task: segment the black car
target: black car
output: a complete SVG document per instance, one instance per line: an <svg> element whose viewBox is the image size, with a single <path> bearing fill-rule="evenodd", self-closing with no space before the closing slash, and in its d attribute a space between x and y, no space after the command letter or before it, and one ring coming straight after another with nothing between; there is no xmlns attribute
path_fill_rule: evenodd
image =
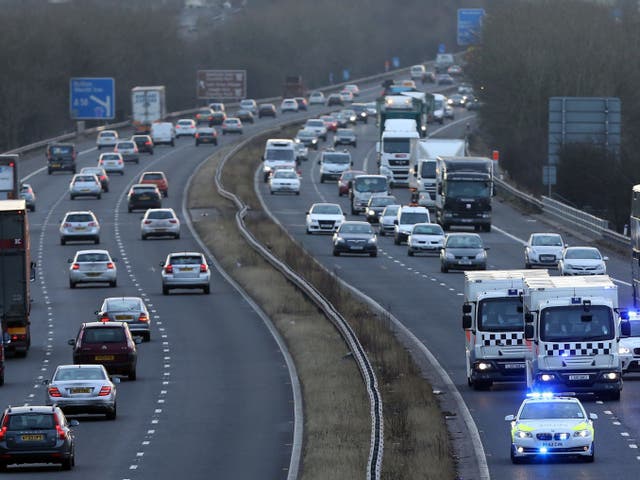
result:
<svg viewBox="0 0 640 480"><path fill-rule="evenodd" d="M48 165L48 175L55 171L69 171L75 174L76 172L76 162L77 152L75 144L69 143L53 143L46 146L45 154Z"/></svg>
<svg viewBox="0 0 640 480"><path fill-rule="evenodd" d="M351 103L351 109L355 111L356 115L356 120L367 124L369 115L368 110L368 106L363 103Z"/></svg>
<svg viewBox="0 0 640 480"><path fill-rule="evenodd" d="M0 471L6 471L8 465L15 464L50 463L61 464L63 470L71 470L75 463L75 457L74 436L71 428L79 424L77 420L68 421L60 408L56 406L21 406L19 407L9 407L4 410L0 423L2 427L0 431Z"/></svg>
<svg viewBox="0 0 640 480"><path fill-rule="evenodd" d="M375 196L370 198L369 202L366 209L366 218L369 223L379 223L379 218L385 208L389 205L394 205L398 204L397 199L393 196Z"/></svg>
<svg viewBox="0 0 640 480"><path fill-rule="evenodd" d="M341 106L345 105L340 94L330 94L327 99L326 105L328 106L332 106L337 105Z"/></svg>
<svg viewBox="0 0 640 480"><path fill-rule="evenodd" d="M298 106L298 111L307 111L308 107L308 103L305 97L294 97L294 100L297 102Z"/></svg>
<svg viewBox="0 0 640 480"><path fill-rule="evenodd" d="M226 120L227 116L225 112L223 111L214 111L212 115L212 119L209 123L210 126L215 125L222 125L225 120Z"/></svg>
<svg viewBox="0 0 640 480"><path fill-rule="evenodd" d="M260 104L258 108L258 116L259 118L266 117L276 117L276 108L274 104Z"/></svg>
<svg viewBox="0 0 640 480"><path fill-rule="evenodd" d="M218 145L218 135L216 129L212 127L201 127L197 129L195 136L195 146L198 146L203 143Z"/></svg>
<svg viewBox="0 0 640 480"><path fill-rule="evenodd" d="M128 204L128 211L131 212L136 209L161 208L162 196L157 186L152 184L134 184L131 188L127 196Z"/></svg>
<svg viewBox="0 0 640 480"><path fill-rule="evenodd" d="M347 221L342 224L333 236L333 255L338 256L342 253L367 254L372 257L377 257L377 239L372 227L369 223L360 221Z"/></svg>
<svg viewBox="0 0 640 480"><path fill-rule="evenodd" d="M153 155L154 151L154 145L152 139L149 135L135 135L130 138L136 144L139 153L148 153Z"/></svg>

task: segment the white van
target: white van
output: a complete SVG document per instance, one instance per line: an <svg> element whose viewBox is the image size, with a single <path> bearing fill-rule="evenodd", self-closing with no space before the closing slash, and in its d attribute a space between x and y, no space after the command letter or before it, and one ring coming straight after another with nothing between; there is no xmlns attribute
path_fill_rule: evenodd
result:
<svg viewBox="0 0 640 480"><path fill-rule="evenodd" d="M406 241L411 233L413 226L418 223L430 223L430 215L427 208L419 206L402 206L398 211L397 217L394 223L394 242L397 246Z"/></svg>
<svg viewBox="0 0 640 480"><path fill-rule="evenodd" d="M262 158L263 162L263 174L264 182L268 181L271 174L275 169L282 168L297 168L297 155L294 141L290 139L268 139L265 146L265 151Z"/></svg>
<svg viewBox="0 0 640 480"><path fill-rule="evenodd" d="M425 66L420 64L421 65L415 65L410 68L410 76L412 80L424 82L426 79L426 70Z"/></svg>
<svg viewBox="0 0 640 480"><path fill-rule="evenodd" d="M176 134L174 125L170 122L157 122L152 124L150 133L154 145L165 144L171 145L173 147L175 144L175 140Z"/></svg>

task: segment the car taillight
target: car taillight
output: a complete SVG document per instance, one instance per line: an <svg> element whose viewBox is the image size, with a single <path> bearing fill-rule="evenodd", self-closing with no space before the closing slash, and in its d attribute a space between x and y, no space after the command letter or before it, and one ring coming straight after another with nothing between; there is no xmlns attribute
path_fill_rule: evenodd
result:
<svg viewBox="0 0 640 480"><path fill-rule="evenodd" d="M95 222L90 222L89 221L88 226L93 227L97 226Z"/></svg>
<svg viewBox="0 0 640 480"><path fill-rule="evenodd" d="M48 391L49 396L54 397L62 397L62 395L58 388L56 387L50 387L49 386Z"/></svg>
<svg viewBox="0 0 640 480"><path fill-rule="evenodd" d="M205 265L204 263L200 265L200 273L204 273L207 272L208 268L206 264Z"/></svg>
<svg viewBox="0 0 640 480"><path fill-rule="evenodd" d="M67 438L67 435L64 429L58 424L56 424L56 430L58 434L58 438L63 440Z"/></svg>
<svg viewBox="0 0 640 480"><path fill-rule="evenodd" d="M79 270L79 265L78 263L74 263L73 265L72 263L72 269L75 270Z"/></svg>
<svg viewBox="0 0 640 480"><path fill-rule="evenodd" d="M178 223L177 220L173 219L171 219L170 218L169 223L173 224L177 224Z"/></svg>
<svg viewBox="0 0 640 480"><path fill-rule="evenodd" d="M165 266L165 273L173 273L173 266L169 264L170 265Z"/></svg>
<svg viewBox="0 0 640 480"><path fill-rule="evenodd" d="M151 145L151 141L147 141L146 140L145 145Z"/></svg>
<svg viewBox="0 0 640 480"><path fill-rule="evenodd" d="M106 396L110 395L111 391L111 387L109 386L102 386L98 394L98 396Z"/></svg>
<svg viewBox="0 0 640 480"><path fill-rule="evenodd" d="M72 225L69 223L64 223L63 226L65 228L70 228Z"/></svg>
<svg viewBox="0 0 640 480"><path fill-rule="evenodd" d="M147 225L153 223L149 220L145 220L144 223L145 224Z"/></svg>
<svg viewBox="0 0 640 480"><path fill-rule="evenodd" d="M195 138L199 138L200 136L199 132L198 134L197 132L195 135Z"/></svg>
<svg viewBox="0 0 640 480"><path fill-rule="evenodd" d="M7 430L8 420L8 416L7 414L4 418L2 426L0 429L0 441L4 440L5 435Z"/></svg>
<svg viewBox="0 0 640 480"><path fill-rule="evenodd" d="M144 314L140 314L138 321L147 323L149 320L148 316Z"/></svg>
<svg viewBox="0 0 640 480"><path fill-rule="evenodd" d="M103 315L99 320L101 322L109 322L110 320L108 316L107 315Z"/></svg>
<svg viewBox="0 0 640 480"><path fill-rule="evenodd" d="M110 262L108 263L107 264L107 269L114 269L114 263Z"/></svg>

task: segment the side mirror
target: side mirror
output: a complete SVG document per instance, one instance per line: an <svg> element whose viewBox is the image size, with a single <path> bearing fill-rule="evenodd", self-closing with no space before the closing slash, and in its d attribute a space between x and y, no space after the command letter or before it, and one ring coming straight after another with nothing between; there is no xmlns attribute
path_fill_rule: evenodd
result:
<svg viewBox="0 0 640 480"><path fill-rule="evenodd" d="M264 156L261 156L261 159L264 163Z"/></svg>
<svg viewBox="0 0 640 480"><path fill-rule="evenodd" d="M506 422L507 421L510 422L515 420L515 415L508 415L504 417Z"/></svg>
<svg viewBox="0 0 640 480"><path fill-rule="evenodd" d="M603 259L603 261L608 261L609 260L608 256L604 256Z"/></svg>
<svg viewBox="0 0 640 480"><path fill-rule="evenodd" d="M114 376L110 378L111 382L115 384L119 384L121 381L120 377Z"/></svg>
<svg viewBox="0 0 640 480"><path fill-rule="evenodd" d="M468 330L472 328L472 319L471 315L467 314L464 314L462 320L462 325L464 330Z"/></svg>
<svg viewBox="0 0 640 480"><path fill-rule="evenodd" d="M112 260L114 263L118 262L118 259L116 258L112 258Z"/></svg>
<svg viewBox="0 0 640 480"><path fill-rule="evenodd" d="M532 323L534 319L533 318L533 314L529 312L528 312L524 314L524 319L525 323Z"/></svg>
<svg viewBox="0 0 640 480"><path fill-rule="evenodd" d="M350 163L351 166L354 166L354 162L352 160Z"/></svg>
<svg viewBox="0 0 640 480"><path fill-rule="evenodd" d="M159 265L160 267L164 267L165 263L164 265L164 262L160 262Z"/></svg>
<svg viewBox="0 0 640 480"><path fill-rule="evenodd" d="M398 225L398 221L396 218L393 223L395 224L393 225Z"/></svg>
<svg viewBox="0 0 640 480"><path fill-rule="evenodd" d="M135 336L134 339L134 343L137 344L141 344L143 342L143 338L139 336Z"/></svg>
<svg viewBox="0 0 640 480"><path fill-rule="evenodd" d="M94 311L95 316L96 315L100 315L100 311L99 310L95 310L97 311Z"/></svg>
<svg viewBox="0 0 640 480"><path fill-rule="evenodd" d="M525 325L524 335L526 340L533 340L534 336L534 328L533 324L530 324L530 323Z"/></svg>
<svg viewBox="0 0 640 480"><path fill-rule="evenodd" d="M628 320L623 320L620 325L621 331L621 336L624 337L630 337L631 335L631 331L630 324Z"/></svg>
<svg viewBox="0 0 640 480"><path fill-rule="evenodd" d="M318 160L318 165L321 165L322 164L321 160Z"/></svg>
<svg viewBox="0 0 640 480"><path fill-rule="evenodd" d="M76 427L80 425L79 421L75 419L73 419L69 421L69 426L72 427Z"/></svg>
<svg viewBox="0 0 640 480"><path fill-rule="evenodd" d="M42 380L41 384L44 385L48 385L50 383L49 379L45 379L43 380Z"/></svg>
<svg viewBox="0 0 640 480"><path fill-rule="evenodd" d="M70 339L67 341L68 345L73 346L75 346L76 341L74 340L76 339Z"/></svg>
<svg viewBox="0 0 640 480"><path fill-rule="evenodd" d="M472 310L471 306L472 305L468 303L464 303L462 307L462 310L463 314L470 314Z"/></svg>
<svg viewBox="0 0 640 480"><path fill-rule="evenodd" d="M589 418L592 420L596 420L598 419L598 415L594 413L589 413Z"/></svg>
<svg viewBox="0 0 640 480"><path fill-rule="evenodd" d="M490 247L484 247L485 252L486 251L490 250Z"/></svg>

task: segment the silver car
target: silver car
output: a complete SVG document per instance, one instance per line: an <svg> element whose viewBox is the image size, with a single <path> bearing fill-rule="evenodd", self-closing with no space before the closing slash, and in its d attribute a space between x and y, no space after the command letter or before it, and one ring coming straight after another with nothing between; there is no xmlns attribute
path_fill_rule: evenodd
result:
<svg viewBox="0 0 640 480"><path fill-rule="evenodd" d="M388 205L382 212L379 217L379 235L384 237L387 233L394 234L395 230L395 225L394 221L396 220L398 211L402 205Z"/></svg>
<svg viewBox="0 0 640 480"><path fill-rule="evenodd" d="M107 419L112 420L116 419L117 413L117 393L115 384L120 382L119 378L110 379L103 365L97 364L82 364L78 365L61 365L57 367L51 379L42 381L46 385L45 404L50 405L57 404L65 414L85 413L94 414L104 413Z"/></svg>
<svg viewBox="0 0 640 480"><path fill-rule="evenodd" d="M60 238L60 244L64 245L69 241L92 241L96 244L100 244L100 224L93 211L71 211L66 213L60 224L59 230Z"/></svg>
<svg viewBox="0 0 640 480"><path fill-rule="evenodd" d="M446 273L451 269L471 269L486 270L487 264L487 253L488 247L484 247L482 239L478 234L472 233L450 233L445 238L444 245L440 252L441 272Z"/></svg>
<svg viewBox="0 0 640 480"><path fill-rule="evenodd" d="M529 269L534 266L557 267L559 261L562 256L564 248L567 247L561 235L554 233L535 233L530 236L524 252L525 264L525 268Z"/></svg>
<svg viewBox="0 0 640 480"><path fill-rule="evenodd" d="M138 297L110 297L105 298L99 310L95 312L99 321L106 322L126 322L132 335L140 335L146 342L150 341L151 333L151 319L147 308L142 298Z"/></svg>
<svg viewBox="0 0 640 480"><path fill-rule="evenodd" d="M180 222L175 212L172 208L153 208L147 209L141 221L141 239L144 240L151 236L171 236L175 239L180 239Z"/></svg>
<svg viewBox="0 0 640 480"><path fill-rule="evenodd" d="M164 295L168 295L171 289L203 289L205 294L210 294L210 273L209 264L203 254L198 252L182 252L178 253L170 253L164 262L160 263L162 280L162 290Z"/></svg>
<svg viewBox="0 0 640 480"><path fill-rule="evenodd" d="M98 166L103 168L108 173L119 173L120 175L124 175L124 161L122 155L118 153L104 153L100 155L98 162Z"/></svg>
<svg viewBox="0 0 640 480"><path fill-rule="evenodd" d="M76 253L73 260L69 259L69 286L73 289L80 283L108 283L110 287L117 287L117 271L115 263L117 259L111 257L107 250L81 250Z"/></svg>
<svg viewBox="0 0 640 480"><path fill-rule="evenodd" d="M129 140L118 142L114 148L114 152L121 154L124 161L127 162L133 162L137 164L139 163L139 152L137 147L136 142Z"/></svg>
<svg viewBox="0 0 640 480"><path fill-rule="evenodd" d="M114 147L118 141L119 137L118 132L114 130L104 130L98 133L96 144L98 150L104 147Z"/></svg>
<svg viewBox="0 0 640 480"><path fill-rule="evenodd" d="M20 188L19 197L24 200L25 200L28 210L34 212L36 208L36 196L34 191L30 184L21 184Z"/></svg>
<svg viewBox="0 0 640 480"><path fill-rule="evenodd" d="M82 196L92 196L97 199L101 199L102 190L102 186L100 181L95 174L75 174L69 185L69 191L70 199L73 200L77 197Z"/></svg>

